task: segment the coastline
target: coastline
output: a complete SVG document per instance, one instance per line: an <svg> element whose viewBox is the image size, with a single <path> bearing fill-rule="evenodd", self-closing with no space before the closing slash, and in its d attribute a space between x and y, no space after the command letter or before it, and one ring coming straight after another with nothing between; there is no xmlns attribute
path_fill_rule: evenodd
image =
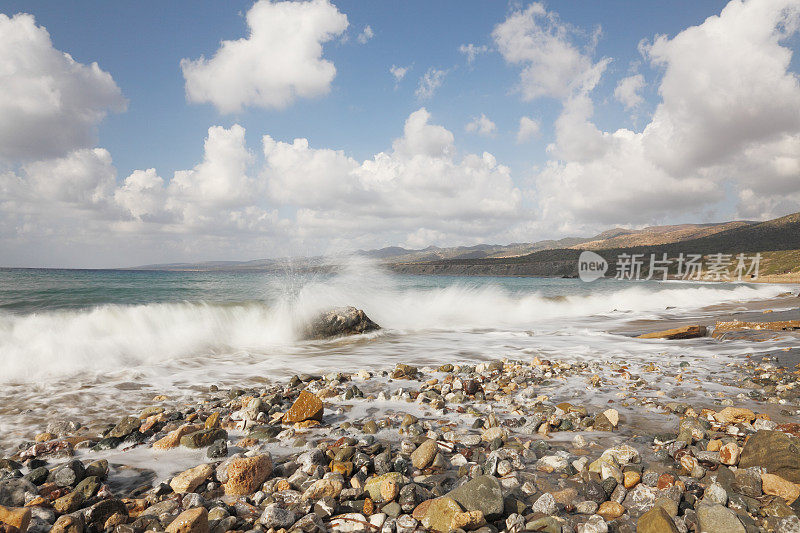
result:
<svg viewBox="0 0 800 533"><path fill-rule="evenodd" d="M764 481L758 494L746 483L754 473L738 463L749 455L746 438L794 439L800 394L794 369L798 354L778 348L752 359L744 347L769 345L770 339L707 339L685 341L638 341L653 355L640 361L600 360L564 360L534 356L526 360L489 359L485 362L421 367L401 363L392 368L340 370L239 387L212 386L192 399L170 399L168 390L141 405L122 406L125 417L54 421L2 462L1 504L28 509L33 519L29 531L70 531L75 525L124 533L194 524L201 532L239 529L324 531L499 530L597 531L609 526L632 532L643 521L670 521L676 528L698 526L712 510L718 520L736 520L761 529L776 528L794 515L789 504ZM796 296L706 308L704 316L669 320L641 320L608 334L629 336L686 323L711 324L717 320L767 321L798 318ZM729 343L734 354L723 368L708 372L709 361L659 357L659 346L683 343ZM488 486L492 502L478 503L463 492L485 493ZM745 502L732 506L719 504L721 487L727 502ZM793 332L778 332L769 338L798 337ZM278 417L294 412L284 425Z"/></svg>
<svg viewBox="0 0 800 533"><path fill-rule="evenodd" d="M237 0L150 4L6 0L0 7L0 386L0 533L800 533L800 0L743 0L651 2Z"/></svg>
<svg viewBox="0 0 800 533"><path fill-rule="evenodd" d="M415 264L392 264L384 265L394 273L408 275L459 276L473 277L528 277L577 279L578 277L574 272L558 274L540 273L543 267L531 265L506 265L501 268L485 265L454 265L453 267L437 264L413 263ZM728 280L713 281L704 279L696 280L686 280L679 278L667 278L671 282L685 281L691 283L756 283L780 285L791 285L800 284L800 273L796 274L774 274L759 276L759 278L740 281ZM555 267L560 270L567 265L560 264ZM605 277L605 279L615 279L612 277Z"/></svg>
<svg viewBox="0 0 800 533"><path fill-rule="evenodd" d="M800 284L800 274L796 273L794 274L781 274L761 276L757 279L751 281L754 283L787 284Z"/></svg>

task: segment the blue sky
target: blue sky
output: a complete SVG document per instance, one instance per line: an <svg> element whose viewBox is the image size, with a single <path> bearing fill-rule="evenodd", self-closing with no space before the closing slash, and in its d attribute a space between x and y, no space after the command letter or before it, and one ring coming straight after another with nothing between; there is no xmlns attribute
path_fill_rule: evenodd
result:
<svg viewBox="0 0 800 533"><path fill-rule="evenodd" d="M329 96L302 101L285 110L250 109L227 117L208 105L187 104L179 60L213 54L222 39L238 39L246 34L244 16L252 1L135 2L84 1L68 3L28 0L4 2L1 13L29 12L50 32L54 46L86 64L95 61L113 76L129 103L127 112L109 115L98 129L103 144L114 156L115 165L122 175L144 166L154 166L163 173L189 167L202 156L202 140L210 124L243 124L254 143L264 132L284 141L305 136L315 145L341 149L361 159L386 148L399 133L405 118L421 104L414 94L418 78L429 68L452 69L435 97L423 103L439 123L457 133L460 146L469 151L487 150L520 168L545 161L544 149L553 131L547 127L560 112L558 101L522 102L512 91L518 74L496 52L481 54L470 69L458 47L468 43L491 46L491 31L516 4L486 1L448 2L335 2L350 22L348 42L331 42L324 53L338 68ZM658 34L672 35L719 12L726 2L713 1L643 2L561 2L548 4L565 21L590 31L600 24L603 31L596 54L615 58L608 77L598 88L597 121L609 128L635 124L612 95L616 79L627 74L632 62L642 63L637 44ZM543 136L522 148L506 143L514 137L521 113L543 118ZM465 134L463 126L482 110L498 124L498 137L487 139ZM388 70L393 65L412 66L405 80L397 85ZM354 37L368 24L377 35L363 46ZM652 90L646 95L650 101L656 96Z"/></svg>
<svg viewBox="0 0 800 533"><path fill-rule="evenodd" d="M321 46L320 59L335 65L335 74L314 97L294 97L287 105L275 106L245 102L233 113L210 101L189 101L181 59L215 58L222 41L246 38L252 1L143 3L6 1L0 8L12 28L23 26L16 13L33 14L36 27L49 33L51 50L40 44L0 46L0 63L30 54L32 76L67 84L78 81L47 75L54 60L37 62L39 55L69 53L80 65L96 64L114 80L91 80L108 105L80 103L75 113L96 112L95 118L68 125L92 139L60 144L60 151L37 154L38 128L23 151L4 147L0 131L0 167L8 181L0 198L16 207L0 224L0 249L13 265L115 266L152 261L246 258L393 245L416 246L522 241L595 232L612 226L779 216L800 206L798 89L797 84L798 0L703 1L659 2L367 2L318 0L290 20L299 26L316 9L346 17L348 27L334 29L329 36L310 35L309 42ZM209 153L210 128L218 126L220 151L232 156L198 169ZM419 83L429 69L443 71L441 84L430 97L419 97ZM148 187L136 178L128 183L136 198L119 193L130 175L153 168ZM248 59L267 69L289 51L263 50L264 58ZM518 140L521 117L531 118L540 132ZM619 96L620 81L641 75L629 100ZM484 134L466 125L483 114L494 125ZM393 178L373 169L380 153L387 153ZM471 44L481 50L470 64L460 47ZM278 144L270 157L264 155L263 135ZM592 79L579 86L556 86L585 75ZM389 72L392 66L409 68L399 81ZM24 128L29 115L9 104ZM273 10L256 32L269 33ZM309 150L291 146L295 138L308 139ZM473 181L458 182L469 168L477 173ZM194 170L180 184L172 180L183 170ZM742 31L741 20L751 20L757 31ZM789 117L775 125L780 103ZM421 149L398 149L398 138ZM737 105L748 119L720 118L738 113ZM237 145L236 124L247 132ZM221 61L210 71L213 79L223 69ZM313 201L303 197L304 189L318 193ZM788 62L761 59L770 58L788 54ZM50 230L33 231L34 220ZM358 39L368 25L374 35ZM230 170L228 182L213 181ZM312 167L314 157L331 159ZM565 56L548 62L551 51ZM751 90L737 90L735 79ZM249 187L248 194L230 192Z"/></svg>

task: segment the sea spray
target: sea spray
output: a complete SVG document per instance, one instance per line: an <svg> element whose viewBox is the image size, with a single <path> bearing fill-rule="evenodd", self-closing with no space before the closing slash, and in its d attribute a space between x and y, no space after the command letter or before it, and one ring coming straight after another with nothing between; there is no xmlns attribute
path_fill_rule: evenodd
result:
<svg viewBox="0 0 800 533"><path fill-rule="evenodd" d="M222 302L215 292L208 301L135 304L106 304L74 309L58 309L24 313L0 312L0 358L2 382L23 383L79 375L86 376L192 360L195 367L206 365L211 372L218 357L237 355L243 362L249 355L258 358L291 352L296 359L326 352L323 347L302 348L294 338L298 327L319 311L341 305L355 305L384 328L385 334L402 335L430 331L497 331L510 333L537 328L552 330L571 326L595 330L609 327L599 319L634 318L678 315L692 309L724 303L773 297L786 289L778 286L759 285L602 282L590 286L574 280L403 277L392 275L366 261L349 261L336 266L336 273L310 274L291 272L251 276L260 293L237 288L236 295L256 293L260 300ZM199 274L223 287L237 280L236 275L214 276ZM183 293L175 291L176 300Z"/></svg>

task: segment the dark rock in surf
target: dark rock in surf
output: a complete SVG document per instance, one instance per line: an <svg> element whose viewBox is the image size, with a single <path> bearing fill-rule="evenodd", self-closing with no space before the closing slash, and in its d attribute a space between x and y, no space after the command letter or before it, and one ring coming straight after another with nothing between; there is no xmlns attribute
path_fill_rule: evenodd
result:
<svg viewBox="0 0 800 533"><path fill-rule="evenodd" d="M300 332L300 337L304 340L319 340L339 336L361 334L380 329L380 326L367 317L363 311L352 307L339 307L322 313L310 321Z"/></svg>

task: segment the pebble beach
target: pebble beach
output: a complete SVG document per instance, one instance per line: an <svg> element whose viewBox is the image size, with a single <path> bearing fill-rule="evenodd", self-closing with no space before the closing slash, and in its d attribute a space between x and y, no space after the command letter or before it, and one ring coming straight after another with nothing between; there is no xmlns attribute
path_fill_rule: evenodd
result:
<svg viewBox="0 0 800 533"><path fill-rule="evenodd" d="M0 533L800 533L800 0L549 2L541 0L380 1L268 0L138 2L1 0L0 5Z"/></svg>
<svg viewBox="0 0 800 533"><path fill-rule="evenodd" d="M800 417L800 393L793 327L771 328L764 323L791 322L790 298L777 316L763 302L743 318L759 316L759 326L736 327L720 322L702 342L758 344L778 339L785 348L727 358L711 372L687 359L659 356L659 347L697 340L641 340L652 345L651 359L581 361L536 357L424 365L400 363L387 367L299 374L249 388L212 385L192 398L172 399L168 390L124 415L113 419L56 418L9 451L0 463L0 517L5 531L222 532L230 531L381 532L444 531L647 532L800 532Z"/></svg>

